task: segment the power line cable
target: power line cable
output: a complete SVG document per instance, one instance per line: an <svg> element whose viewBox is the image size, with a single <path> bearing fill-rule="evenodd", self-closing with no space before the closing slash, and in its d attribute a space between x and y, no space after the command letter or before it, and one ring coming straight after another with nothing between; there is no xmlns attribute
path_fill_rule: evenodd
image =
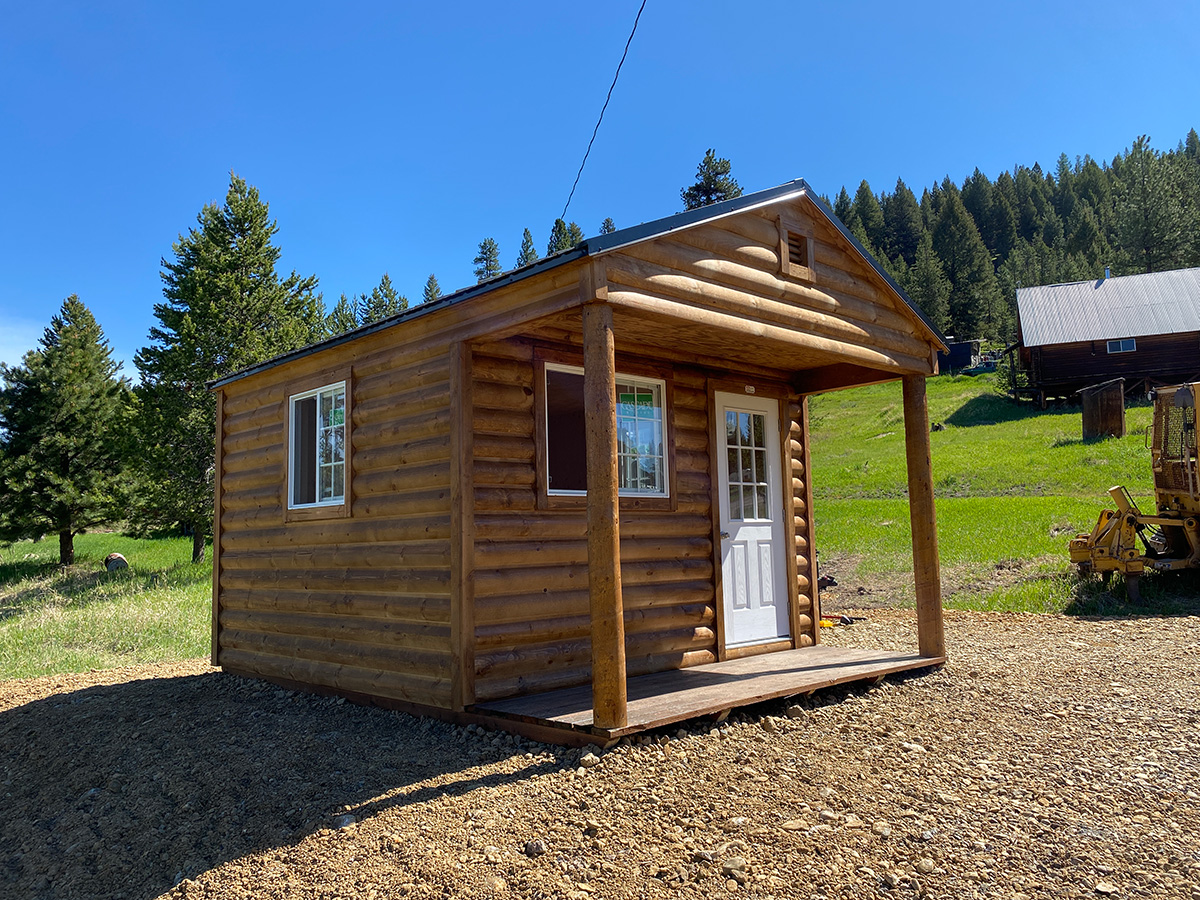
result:
<svg viewBox="0 0 1200 900"><path fill-rule="evenodd" d="M577 174L562 214L560 218L565 220L567 211L577 186L599 128L617 82L619 75L640 20L641 15L646 5L647 0L642 0L631 31L615 73L597 122Z"/></svg>

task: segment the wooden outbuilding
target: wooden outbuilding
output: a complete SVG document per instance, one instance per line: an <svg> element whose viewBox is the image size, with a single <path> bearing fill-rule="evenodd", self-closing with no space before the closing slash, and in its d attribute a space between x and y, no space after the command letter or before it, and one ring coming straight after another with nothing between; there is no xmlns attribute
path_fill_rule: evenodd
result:
<svg viewBox="0 0 1200 900"><path fill-rule="evenodd" d="M925 386L943 343L936 330L803 180L613 233L396 316L218 380L212 660L228 671L464 721L477 721L560 742L605 741L643 729L815 688L945 661ZM919 641L911 654L842 650L820 644L807 401L814 392L902 379Z"/></svg>
<svg viewBox="0 0 1200 900"><path fill-rule="evenodd" d="M1020 288L1017 292L1019 358L1029 380L1029 391L1044 403L1048 397L1070 397L1086 386L1117 377L1123 378L1126 392L1146 395L1153 386L1200 380L1200 267L1152 273L1102 278L1097 280Z"/></svg>
<svg viewBox="0 0 1200 900"><path fill-rule="evenodd" d="M1124 379L1116 378L1095 385L1091 385L1079 391L1082 404L1082 438L1086 440L1108 437L1124 437L1126 433Z"/></svg>

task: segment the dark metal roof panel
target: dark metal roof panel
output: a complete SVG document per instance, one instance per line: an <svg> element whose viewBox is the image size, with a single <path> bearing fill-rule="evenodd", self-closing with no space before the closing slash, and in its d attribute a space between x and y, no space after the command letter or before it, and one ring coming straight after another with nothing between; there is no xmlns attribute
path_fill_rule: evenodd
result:
<svg viewBox="0 0 1200 900"><path fill-rule="evenodd" d="M858 241L803 179L796 179L778 186L587 239L572 248L541 259L531 265L506 272L494 278L447 295L432 303L419 305L380 321L273 358L210 383L210 388L217 388L291 360L303 357L397 325L417 317L540 273L575 260L615 250L624 246L666 235L672 232L799 196L807 196L828 220L852 245L863 258L886 282L927 327L944 349L944 339L925 314L907 295L878 262Z"/></svg>
<svg viewBox="0 0 1200 900"><path fill-rule="evenodd" d="M1200 268L1178 270L1017 289L1017 305L1023 342L1026 347L1200 331Z"/></svg>

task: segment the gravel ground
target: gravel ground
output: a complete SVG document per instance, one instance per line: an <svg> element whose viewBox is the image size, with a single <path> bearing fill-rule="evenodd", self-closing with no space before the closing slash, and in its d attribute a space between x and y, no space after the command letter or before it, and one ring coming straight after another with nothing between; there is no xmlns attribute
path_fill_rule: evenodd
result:
<svg viewBox="0 0 1200 900"><path fill-rule="evenodd" d="M203 661L0 683L0 897L372 898L433 896L563 898L730 896L834 898L1200 897L1200 713L1200 618L1116 620L947 612L950 663L940 671L822 692L796 703L765 704L720 724L696 722L595 756L288 691L211 671ZM913 646L911 612L869 609L866 622L828 632L829 641L868 647Z"/></svg>

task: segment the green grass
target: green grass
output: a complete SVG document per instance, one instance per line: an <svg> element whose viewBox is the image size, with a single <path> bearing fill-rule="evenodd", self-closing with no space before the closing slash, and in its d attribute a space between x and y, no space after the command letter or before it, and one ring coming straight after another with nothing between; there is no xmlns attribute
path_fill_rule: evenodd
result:
<svg viewBox="0 0 1200 900"><path fill-rule="evenodd" d="M942 423L945 430L930 433L936 493L940 497L1023 496L1068 496L1105 498L1107 488L1124 483L1134 495L1150 496L1152 484L1143 429L1151 423L1151 406L1146 402L1127 409L1127 437L1083 442L1080 407L1043 411L1028 403L1017 404L996 392L993 375L975 378L944 376L927 380L930 423ZM906 493L903 411L898 382L827 394L810 401L810 423L813 430L814 490L816 499L905 497Z"/></svg>
<svg viewBox="0 0 1200 900"><path fill-rule="evenodd" d="M208 651L212 563L191 564L191 538L140 540L113 534L89 534L76 537L76 565L66 569L59 568L57 539L0 546L0 679L83 671L201 656ZM129 571L110 574L104 570L103 560L111 551L123 554L131 565Z"/></svg>
<svg viewBox="0 0 1200 900"><path fill-rule="evenodd" d="M979 378L942 376L926 382L931 421L946 427L930 434L945 605L956 608L1087 614L1193 614L1200 610L1194 581L1170 576L1143 578L1141 607L1128 604L1120 577L1106 590L1097 579L1079 579L1069 562L1066 542L1076 533L1091 530L1101 509L1111 505L1106 489L1124 483L1144 510L1152 508L1153 484L1144 434L1153 410L1147 402L1128 408L1126 438L1081 441L1081 414L1079 406L1043 411L1027 403L1017 404L996 392L993 375ZM885 384L823 395L810 401L815 521L822 556L859 581L885 585L899 602L912 602L910 525L907 501L902 403L899 384Z"/></svg>

